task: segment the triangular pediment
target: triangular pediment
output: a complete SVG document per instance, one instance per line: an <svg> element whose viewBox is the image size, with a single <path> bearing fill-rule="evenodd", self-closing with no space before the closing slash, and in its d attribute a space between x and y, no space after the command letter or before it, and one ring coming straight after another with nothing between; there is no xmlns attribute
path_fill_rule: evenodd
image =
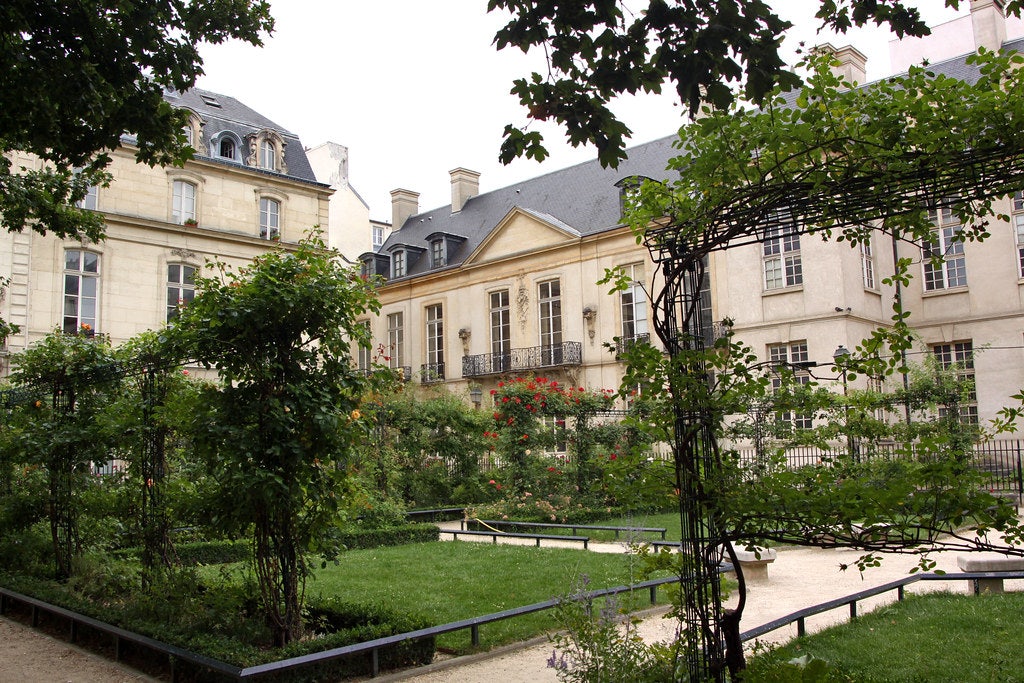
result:
<svg viewBox="0 0 1024 683"><path fill-rule="evenodd" d="M490 261L577 241L581 233L552 216L514 206L502 219L464 262L466 264Z"/></svg>

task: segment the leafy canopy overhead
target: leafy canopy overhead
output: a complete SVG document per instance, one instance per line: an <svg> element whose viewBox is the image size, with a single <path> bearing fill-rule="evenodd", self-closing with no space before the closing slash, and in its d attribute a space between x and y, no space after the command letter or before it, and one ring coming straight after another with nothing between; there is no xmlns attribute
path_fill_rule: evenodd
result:
<svg viewBox="0 0 1024 683"><path fill-rule="evenodd" d="M86 0L79 2L6 0L0 8L0 145L0 225L13 232L29 228L62 236L85 235L93 239L102 237L102 222L98 215L68 206L83 198L89 186L109 181L104 171L110 161L107 151L117 147L123 134L135 136L138 161L157 166L184 162L191 154L183 134L184 114L175 110L162 98L164 88L190 89L203 72L198 43L220 43L233 37L260 46L262 33L273 29L267 0L159 0L131 3ZM7 154L18 151L30 153L45 161L45 168L15 168Z"/></svg>
<svg viewBox="0 0 1024 683"><path fill-rule="evenodd" d="M647 0L643 2L624 2L620 0L488 0L488 10L506 10L512 17L495 35L496 48L516 47L525 52L541 47L547 59L547 72L515 80L511 91L535 121L551 120L562 126L571 145L594 144L602 165L614 167L625 157L625 142L632 131L608 107L621 94L660 93L665 83L673 83L681 103L694 114L703 102L722 109L733 102L741 88L746 99L759 104L777 84L787 90L799 85L800 79L783 61L779 53L784 33L793 25L779 17L765 0ZM929 31L913 1L821 0L816 16L824 27L843 33L853 26L887 26L900 37L928 35ZM500 157L504 164L522 155L541 161L548 155L540 133L509 125L505 128ZM1004 11L1019 16L1022 0L1007 0ZM962 0L944 0L947 7L958 8Z"/></svg>

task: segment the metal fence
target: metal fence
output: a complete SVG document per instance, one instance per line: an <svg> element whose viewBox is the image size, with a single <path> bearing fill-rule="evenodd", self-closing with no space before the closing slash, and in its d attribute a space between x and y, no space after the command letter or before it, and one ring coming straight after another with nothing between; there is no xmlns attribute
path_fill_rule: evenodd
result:
<svg viewBox="0 0 1024 683"><path fill-rule="evenodd" d="M1024 449L1024 440L996 440L978 443L973 446L972 466L987 476L989 486L994 493L1014 495L1019 506L1024 500L1024 470L1022 466L1022 453ZM853 456L861 460L902 458L907 449L904 445L894 443L841 445L828 449L811 446L788 447L784 454L788 468L794 469L799 467L822 464L842 458ZM754 463L759 456L753 447L736 449L742 463Z"/></svg>

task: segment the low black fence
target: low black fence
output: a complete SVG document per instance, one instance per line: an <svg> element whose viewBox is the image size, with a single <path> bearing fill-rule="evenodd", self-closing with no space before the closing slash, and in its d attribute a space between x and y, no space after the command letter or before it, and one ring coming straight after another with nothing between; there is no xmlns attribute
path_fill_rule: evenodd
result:
<svg viewBox="0 0 1024 683"><path fill-rule="evenodd" d="M105 623L0 587L0 615L4 615L13 602L30 606L32 627L37 626L42 612L60 616L69 622L68 638L75 643L80 626L86 626L115 638L115 659L120 661L123 643L131 643L166 656L171 682L179 680L178 672L181 662L216 673L228 679L240 681L288 673L347 657L367 656L372 676L380 674L379 655L381 650L412 641L469 629L473 646L480 646L480 626L554 608L562 601L558 598L490 614L348 646L242 669ZM974 583L976 595L979 581L995 579L1024 579L1024 571L913 575L847 596L808 607L741 633L742 642L753 640L796 623L798 638L807 635L806 621L808 617L846 607L852 620L858 616L858 604L869 598L895 590L899 601L904 600L906 587L919 581L945 581L966 580ZM680 581L678 576L646 581L638 584L588 592L579 598L598 598L648 589L651 605L657 604L657 587ZM724 563L719 571L732 571L732 566Z"/></svg>
<svg viewBox="0 0 1024 683"><path fill-rule="evenodd" d="M554 608L562 602L559 598L383 638L292 658L244 668L229 664L135 633L16 592L0 587L0 615L4 615L13 604L29 606L32 627L38 626L41 614L59 616L68 623L68 639L73 643L77 641L80 627L84 626L114 639L114 660L121 661L124 644L130 643L166 658L166 669L172 682L181 680L181 669L206 670L226 680L246 681L264 677L267 681L275 676L323 665L335 660L363 656L368 658L368 668L373 677L380 673L381 652L405 643L469 629L472 646L480 646L480 628L489 624ZM598 598L647 590L651 605L657 604L657 590L659 586L680 581L677 576L650 580L629 586L622 586L586 592L581 598ZM731 565L723 565L722 571L731 570Z"/></svg>

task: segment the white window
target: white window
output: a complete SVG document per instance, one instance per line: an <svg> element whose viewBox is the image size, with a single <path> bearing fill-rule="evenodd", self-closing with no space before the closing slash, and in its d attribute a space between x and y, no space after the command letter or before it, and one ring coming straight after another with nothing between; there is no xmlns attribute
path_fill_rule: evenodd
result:
<svg viewBox="0 0 1024 683"><path fill-rule="evenodd" d="M387 315L388 329L389 361L389 367L395 369L404 367L404 317L402 312Z"/></svg>
<svg viewBox="0 0 1024 683"><path fill-rule="evenodd" d="M542 365L562 364L562 332L560 286L559 279L539 283L538 299L540 339Z"/></svg>
<svg viewBox="0 0 1024 683"><path fill-rule="evenodd" d="M263 197L260 200L260 235L261 239L276 240L280 238L280 202L274 199Z"/></svg>
<svg viewBox="0 0 1024 683"><path fill-rule="evenodd" d="M433 268L442 267L447 265L445 240L441 239L437 239L431 242L431 267Z"/></svg>
<svg viewBox="0 0 1024 683"><path fill-rule="evenodd" d="M168 264L167 271L166 321L170 321L177 317L181 308L187 305L194 299L195 291L194 277L196 270L194 266L183 264Z"/></svg>
<svg viewBox="0 0 1024 683"><path fill-rule="evenodd" d="M807 341L785 343L769 345L768 350L769 361L778 369L772 379L773 390L778 390L782 388L783 382L782 376L788 376L792 373L793 382L805 385L811 381L807 369L799 366L809 361ZM789 410L776 411L776 420L783 423L787 423L796 429L809 429L813 427L813 414L800 413Z"/></svg>
<svg viewBox="0 0 1024 683"><path fill-rule="evenodd" d="M66 250L65 254L64 275L64 303L62 328L65 334L92 333L96 331L97 324L99 271L99 254L82 250Z"/></svg>
<svg viewBox="0 0 1024 683"><path fill-rule="evenodd" d="M866 289L875 289L875 272L874 259L870 240L860 243L860 252L862 271L863 284Z"/></svg>
<svg viewBox="0 0 1024 683"><path fill-rule="evenodd" d="M90 185L85 196L76 204L79 208L91 210L96 210L98 203L98 187L94 185Z"/></svg>
<svg viewBox="0 0 1024 683"><path fill-rule="evenodd" d="M1024 278L1024 191L1019 191L1014 194L1012 206L1012 222L1015 231L1018 254L1019 277Z"/></svg>
<svg viewBox="0 0 1024 683"><path fill-rule="evenodd" d="M492 370L496 372L504 372L510 369L511 336L509 293L507 289L489 293L490 317L490 342L492 358Z"/></svg>
<svg viewBox="0 0 1024 683"><path fill-rule="evenodd" d="M937 229L933 234L932 239L922 244L922 256L924 264L924 290L931 291L966 286L967 281L963 242L958 238L962 228L958 219L948 207L938 211L934 210L929 211L929 218L935 224Z"/></svg>
<svg viewBox="0 0 1024 683"><path fill-rule="evenodd" d="M965 403L958 404L956 408L959 412L959 420L966 424L979 424L978 411L975 381L975 370L973 352L973 342L969 340L949 343L932 345L931 350L941 367L946 370L955 369L958 380L969 385ZM948 415L952 406L939 406L939 416L944 418Z"/></svg>
<svg viewBox="0 0 1024 683"><path fill-rule="evenodd" d="M626 342L639 339L644 340L648 338L649 334L647 311L647 297L643 285L643 264L638 263L623 267L624 272L630 279L630 284L627 289L620 294L620 300L622 324L621 329L621 339Z"/></svg>
<svg viewBox="0 0 1024 683"><path fill-rule="evenodd" d="M400 250L395 252L392 257L392 277L395 278L404 277L406 274L406 255L404 251Z"/></svg>
<svg viewBox="0 0 1024 683"><path fill-rule="evenodd" d="M426 306L426 333L427 351L426 366L424 370L424 381L444 379L444 337L443 310L440 304Z"/></svg>
<svg viewBox="0 0 1024 683"><path fill-rule="evenodd" d="M196 220L196 185L187 181L175 180L173 184L172 211L172 222L179 224L194 223Z"/></svg>
<svg viewBox="0 0 1024 683"><path fill-rule="evenodd" d="M371 236L372 246L374 250L380 249L384 242L384 228L380 226L371 226Z"/></svg>
<svg viewBox="0 0 1024 683"><path fill-rule="evenodd" d="M277 152L275 144L270 139L263 139L260 144L259 167L268 170L276 170L277 166Z"/></svg>
<svg viewBox="0 0 1024 683"><path fill-rule="evenodd" d="M800 250L800 238L794 227L787 224L774 224L766 228L766 237L763 243L763 265L765 289L770 290L797 286L802 284L802 264Z"/></svg>
<svg viewBox="0 0 1024 683"><path fill-rule="evenodd" d="M370 371L372 363L372 348L368 346L359 345L357 359L358 369L366 373ZM358 323L365 327L366 331L366 338L370 339L370 328L371 324L369 320Z"/></svg>

